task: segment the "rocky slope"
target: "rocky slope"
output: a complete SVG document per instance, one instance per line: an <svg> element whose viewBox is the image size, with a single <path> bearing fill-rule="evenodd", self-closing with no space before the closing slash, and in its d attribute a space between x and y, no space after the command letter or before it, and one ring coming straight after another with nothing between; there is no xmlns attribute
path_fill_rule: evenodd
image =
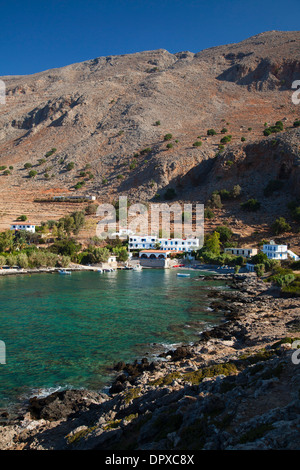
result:
<svg viewBox="0 0 300 470"><path fill-rule="evenodd" d="M104 57L28 76L13 76L3 77L7 90L7 104L0 107L0 166L14 166L7 177L1 173L0 228L6 228L11 220L25 211L37 223L46 218L56 218L71 209L66 205L50 204L42 207L35 199L73 191L77 182L86 181L77 194L94 193L100 201L114 200L118 194L127 194L132 201L150 201L157 194L163 195L169 186L175 189L179 200L195 200L205 203L210 191L218 183L245 183L245 194L255 194L261 190L261 166L266 180L274 174L273 153L262 164L262 155L268 150L272 137L263 137L264 123L273 124L278 120L284 120L284 130L279 136L287 151L277 160L276 169L288 159L288 165L297 156L298 148L289 150L290 139L299 143L299 134L290 129L299 114L297 106L291 102L291 85L300 75L299 32L284 32L272 31L257 35L239 43L212 48L198 53L182 52L171 54L165 50L148 51L129 55ZM233 138L225 155L216 158L223 126ZM287 197L294 197L299 179L299 167L295 167L286 186ZM29 178L24 163L31 163L37 174L34 178ZM254 165L243 180L245 166L253 159ZM164 136L172 133L171 143L174 147L168 149ZM224 166L225 157L235 162L229 171ZM215 136L207 137L206 132L211 127L219 133ZM279 202L284 203L280 196L275 205L270 200L273 212ZM67 164L73 162L75 167L67 172ZM194 148L193 143L200 140L203 145ZM80 170L92 175L80 176ZM242 144L241 137L247 139Z"/></svg>
<svg viewBox="0 0 300 470"><path fill-rule="evenodd" d="M223 310L226 319L224 323L202 334L198 343L188 347L182 347L164 354L161 362L150 363L146 358L133 364L118 363L115 367L117 376L110 390L110 395L86 391L57 392L45 398L33 398L17 418L4 412L1 416L0 439L2 449L86 449L119 450L181 450L300 449L299 416L300 401L299 397L300 377L299 365L291 360L298 355L294 341L300 337L300 300L281 298L278 290L257 279L254 274L226 276L234 290L218 292L219 300L212 301L211 308ZM217 293L208 289L208 295L215 298Z"/></svg>

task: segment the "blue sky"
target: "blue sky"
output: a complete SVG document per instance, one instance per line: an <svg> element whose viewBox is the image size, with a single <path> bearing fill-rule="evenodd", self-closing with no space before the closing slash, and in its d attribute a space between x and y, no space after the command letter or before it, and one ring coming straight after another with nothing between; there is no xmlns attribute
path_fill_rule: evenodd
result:
<svg viewBox="0 0 300 470"><path fill-rule="evenodd" d="M292 31L299 30L300 0L252 0L245 2L238 0L227 1L219 0L212 1L172 0L41 0L11 0L0 4L0 58L0 75L29 74L86 60L101 56L131 53L146 50L163 48L173 53L186 50L197 52L206 48L240 41L258 33L271 30Z"/></svg>

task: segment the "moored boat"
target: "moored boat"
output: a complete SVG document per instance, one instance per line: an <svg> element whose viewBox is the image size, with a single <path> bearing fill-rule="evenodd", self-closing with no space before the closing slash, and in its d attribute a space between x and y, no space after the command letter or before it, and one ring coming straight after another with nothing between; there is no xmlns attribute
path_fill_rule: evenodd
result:
<svg viewBox="0 0 300 470"><path fill-rule="evenodd" d="M61 274L66 275L71 275L71 272L64 269L62 269L58 271L60 275Z"/></svg>

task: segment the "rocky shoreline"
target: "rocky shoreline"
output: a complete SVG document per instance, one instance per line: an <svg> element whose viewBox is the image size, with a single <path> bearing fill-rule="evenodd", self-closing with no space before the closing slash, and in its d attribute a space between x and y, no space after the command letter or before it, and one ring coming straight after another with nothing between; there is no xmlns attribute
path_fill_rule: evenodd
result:
<svg viewBox="0 0 300 470"><path fill-rule="evenodd" d="M212 297L211 308L223 312L225 319L223 323L200 335L199 341L191 346L184 346L162 354L162 361L152 362L145 358L132 364L119 363L115 365L116 376L108 394L79 390L56 392L44 398L35 397L29 400L27 408L14 417L5 412L0 413L0 449L41 449L158 450L194 450L277 449L300 449L300 366L291 360L297 353L294 341L300 337L300 298L282 298L278 289L251 274L210 275L208 279L226 280L232 289L228 290L212 289L207 292Z"/></svg>

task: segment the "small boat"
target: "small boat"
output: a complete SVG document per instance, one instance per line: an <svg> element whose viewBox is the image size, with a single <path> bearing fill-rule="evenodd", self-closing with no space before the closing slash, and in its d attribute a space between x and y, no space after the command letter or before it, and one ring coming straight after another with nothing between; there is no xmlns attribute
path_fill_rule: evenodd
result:
<svg viewBox="0 0 300 470"><path fill-rule="evenodd" d="M188 277L191 275L189 274L181 273L177 273L177 276L180 277Z"/></svg>
<svg viewBox="0 0 300 470"><path fill-rule="evenodd" d="M142 266L138 264L139 265L134 266L133 269L135 271L141 271L142 270Z"/></svg>
<svg viewBox="0 0 300 470"><path fill-rule="evenodd" d="M58 271L60 275L61 274L66 275L71 275L71 272L69 271L64 270L66 269L62 269Z"/></svg>
<svg viewBox="0 0 300 470"><path fill-rule="evenodd" d="M103 273L103 271L100 267L99 269L97 269L98 274L99 273Z"/></svg>

